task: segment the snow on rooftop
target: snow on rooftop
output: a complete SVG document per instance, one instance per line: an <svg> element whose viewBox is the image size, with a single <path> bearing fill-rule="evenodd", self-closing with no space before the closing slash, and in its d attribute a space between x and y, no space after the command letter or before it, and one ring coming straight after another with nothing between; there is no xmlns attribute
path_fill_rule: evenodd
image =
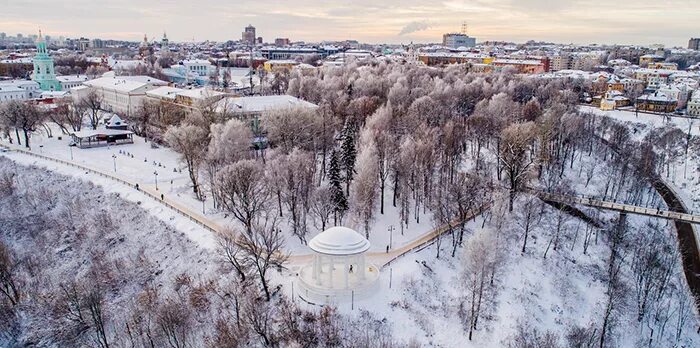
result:
<svg viewBox="0 0 700 348"><path fill-rule="evenodd" d="M72 82L84 82L88 80L88 77L85 75L64 75L60 76L56 76L56 79L61 82L67 83Z"/></svg>
<svg viewBox="0 0 700 348"><path fill-rule="evenodd" d="M357 232L349 228L340 226L336 226L328 229L314 237L308 244L311 249L316 252L329 255L352 255L365 252L370 249L370 244L368 240Z"/></svg>
<svg viewBox="0 0 700 348"><path fill-rule="evenodd" d="M9 85L1 85L0 83L0 92L25 92L25 90L17 86Z"/></svg>
<svg viewBox="0 0 700 348"><path fill-rule="evenodd" d="M148 76L115 76L111 77L103 77L83 82L85 85L96 88L100 88L122 92L132 92L149 85L162 86L167 85L167 82L162 81Z"/></svg>
<svg viewBox="0 0 700 348"><path fill-rule="evenodd" d="M186 89L176 93L181 96L188 97L194 99L204 99L217 96L224 95L225 93L213 90L210 88L198 88L194 89Z"/></svg>
<svg viewBox="0 0 700 348"><path fill-rule="evenodd" d="M173 87L167 86L163 86L150 90L145 93L149 96L165 99L169 99L174 100L178 93L184 91L184 89Z"/></svg>
<svg viewBox="0 0 700 348"><path fill-rule="evenodd" d="M289 95L272 95L268 96L233 97L225 98L218 102L216 107L218 111L225 109L232 112L255 113L271 110L292 107L303 107L316 108L317 105Z"/></svg>
<svg viewBox="0 0 700 348"><path fill-rule="evenodd" d="M125 135L129 134L133 134L133 132L128 130L108 129L100 129L96 130L88 129L84 129L80 131L71 132L71 136L72 135L79 138L84 138L101 135L106 136Z"/></svg>

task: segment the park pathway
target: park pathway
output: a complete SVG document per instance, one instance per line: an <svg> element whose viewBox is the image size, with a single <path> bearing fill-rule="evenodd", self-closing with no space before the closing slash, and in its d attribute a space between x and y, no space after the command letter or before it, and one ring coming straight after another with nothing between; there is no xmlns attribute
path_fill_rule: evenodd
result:
<svg viewBox="0 0 700 348"><path fill-rule="evenodd" d="M464 220L456 219L448 225L441 226L428 231L414 240L400 247L384 252L371 252L367 254L371 261L381 268L389 264L395 260L411 252L430 244L437 238L448 232L452 228L457 228L463 223L473 219L488 209L490 205L485 205L468 211ZM161 196L162 192L149 185L140 184L138 190L146 196L156 201L195 223L209 232L217 234L224 230L223 226L166 195ZM84 165L39 154L18 146L10 146L0 143L0 147L8 151L22 154L39 159L79 169L117 182L136 190L137 182L117 175ZM290 255L287 262L294 264L310 262L312 254L304 254Z"/></svg>

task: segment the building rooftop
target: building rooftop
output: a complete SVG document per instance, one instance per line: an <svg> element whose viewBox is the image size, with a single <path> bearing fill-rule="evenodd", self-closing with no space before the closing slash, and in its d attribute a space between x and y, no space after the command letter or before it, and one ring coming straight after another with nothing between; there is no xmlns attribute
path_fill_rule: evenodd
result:
<svg viewBox="0 0 700 348"><path fill-rule="evenodd" d="M162 81L148 76L114 76L110 77L103 77L83 82L85 85L96 88L100 88L122 92L131 92L142 88L149 85L162 86L167 85L167 82Z"/></svg>
<svg viewBox="0 0 700 348"><path fill-rule="evenodd" d="M164 99L174 100L178 93L184 91L184 89L173 87L167 86L163 86L151 90L146 92L147 95L153 97Z"/></svg>
<svg viewBox="0 0 700 348"><path fill-rule="evenodd" d="M365 252L370 249L370 244L368 240L357 232L347 227L336 226L328 229L311 239L308 245L314 251L318 253L330 255L350 255L359 254Z"/></svg>
<svg viewBox="0 0 700 348"><path fill-rule="evenodd" d="M71 82L75 82L75 83L87 81L88 77L85 75L63 75L61 76L56 76L56 79L60 82L68 83Z"/></svg>
<svg viewBox="0 0 700 348"><path fill-rule="evenodd" d="M270 110L294 107L302 107L315 108L318 106L314 104L289 95L272 95L268 96L231 97L223 99L217 103L216 108L219 111L226 110L230 112L257 113Z"/></svg>

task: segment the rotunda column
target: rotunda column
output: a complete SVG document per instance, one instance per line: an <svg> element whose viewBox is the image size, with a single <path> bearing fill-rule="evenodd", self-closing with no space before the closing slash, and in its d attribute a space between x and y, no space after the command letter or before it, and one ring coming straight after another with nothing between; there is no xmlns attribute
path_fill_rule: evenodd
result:
<svg viewBox="0 0 700 348"><path fill-rule="evenodd" d="M333 289L333 268L334 260L333 256L330 256L328 257L329 261L329 283L328 287L331 289Z"/></svg>
<svg viewBox="0 0 700 348"><path fill-rule="evenodd" d="M349 277L349 256L345 255L347 256L343 256L344 262L344 269L343 267L344 273L344 288L347 289L348 287L349 281L348 283Z"/></svg>

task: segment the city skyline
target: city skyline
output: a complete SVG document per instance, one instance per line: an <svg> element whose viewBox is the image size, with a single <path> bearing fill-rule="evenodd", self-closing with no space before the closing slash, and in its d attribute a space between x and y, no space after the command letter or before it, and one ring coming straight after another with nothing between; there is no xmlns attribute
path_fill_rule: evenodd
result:
<svg viewBox="0 0 700 348"><path fill-rule="evenodd" d="M269 43L278 37L287 37L294 41L315 41L352 39L368 43L423 43L440 42L443 33L459 31L463 21L469 24L469 35L476 37L479 42L489 40L522 42L532 40L579 44L600 43L638 44L643 45L660 43L669 47L686 45L688 38L700 35L692 17L700 10L700 3L675 0L665 2L620 0L613 6L605 6L606 1L596 0L585 2L575 0L553 4L543 0L500 0L402 1L399 8L392 3L378 3L365 0L324 2L313 0L304 0L286 3L270 0L261 0L254 3L224 4L210 0L183 3L169 0L145 2L126 0L118 4L83 0L68 0L60 3L42 0L13 1L5 6L4 15L0 20L0 31L13 35L17 33L36 33L40 28L46 35L57 36L131 40L140 41L144 35L159 38L165 30L172 41L239 40L244 26L251 24L257 28L257 34Z"/></svg>

